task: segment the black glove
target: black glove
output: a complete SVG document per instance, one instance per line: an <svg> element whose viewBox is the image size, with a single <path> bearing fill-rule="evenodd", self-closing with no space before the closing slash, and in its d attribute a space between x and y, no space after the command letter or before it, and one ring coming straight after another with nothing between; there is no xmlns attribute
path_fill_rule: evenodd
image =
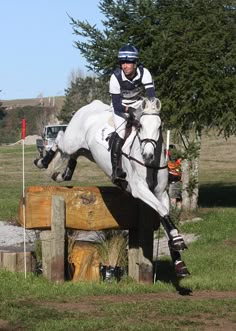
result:
<svg viewBox="0 0 236 331"><path fill-rule="evenodd" d="M132 107L128 107L128 113L129 115L134 117L134 113L136 110L136 109Z"/></svg>
<svg viewBox="0 0 236 331"><path fill-rule="evenodd" d="M130 114L127 120L127 128L129 128L133 126L137 127L139 123L139 122L136 118L133 113L131 114Z"/></svg>

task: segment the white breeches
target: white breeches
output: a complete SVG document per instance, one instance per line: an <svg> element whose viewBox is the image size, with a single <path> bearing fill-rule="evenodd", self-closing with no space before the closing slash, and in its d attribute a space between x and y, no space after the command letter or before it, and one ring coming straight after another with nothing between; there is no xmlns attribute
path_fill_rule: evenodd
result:
<svg viewBox="0 0 236 331"><path fill-rule="evenodd" d="M117 133L120 137L120 138L124 139L126 126L126 119L122 117L115 114L113 110L113 119L115 126L115 128Z"/></svg>

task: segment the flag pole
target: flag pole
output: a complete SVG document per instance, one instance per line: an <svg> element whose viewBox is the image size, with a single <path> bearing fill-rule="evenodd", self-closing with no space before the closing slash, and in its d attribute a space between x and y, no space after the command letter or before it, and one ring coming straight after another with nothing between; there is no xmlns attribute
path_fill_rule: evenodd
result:
<svg viewBox="0 0 236 331"><path fill-rule="evenodd" d="M22 120L22 189L23 205L22 203L23 211L22 209L23 217L24 235L24 267L25 279L26 277L26 269L27 271L26 264L26 225L25 204L25 155L24 144L26 132L26 121L24 117Z"/></svg>

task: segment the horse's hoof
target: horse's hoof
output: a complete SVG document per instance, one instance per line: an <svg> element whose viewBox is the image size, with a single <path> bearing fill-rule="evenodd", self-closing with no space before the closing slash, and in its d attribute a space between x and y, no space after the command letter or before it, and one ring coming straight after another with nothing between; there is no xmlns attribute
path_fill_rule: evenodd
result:
<svg viewBox="0 0 236 331"><path fill-rule="evenodd" d="M42 159L36 159L35 158L34 163L39 169L41 169L45 168L42 162Z"/></svg>
<svg viewBox="0 0 236 331"><path fill-rule="evenodd" d="M179 278L184 278L191 275L190 274L190 273L187 268L184 262L182 261L176 261L174 266L176 275Z"/></svg>
<svg viewBox="0 0 236 331"><path fill-rule="evenodd" d="M177 235L176 237L175 235L169 243L171 249L175 251L182 251L187 249L187 247L182 237L183 236Z"/></svg>
<svg viewBox="0 0 236 331"><path fill-rule="evenodd" d="M55 172L51 177L55 182L60 183L64 181L64 178L63 180L62 176L60 172Z"/></svg>

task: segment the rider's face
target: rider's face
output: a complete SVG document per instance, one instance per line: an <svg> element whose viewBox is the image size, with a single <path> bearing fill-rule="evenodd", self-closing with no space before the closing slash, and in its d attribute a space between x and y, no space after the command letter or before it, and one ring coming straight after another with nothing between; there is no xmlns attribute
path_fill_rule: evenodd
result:
<svg viewBox="0 0 236 331"><path fill-rule="evenodd" d="M121 62L121 67L126 77L127 76L129 78L133 78L135 74L136 68L136 64L131 62L127 62L123 61L125 62Z"/></svg>

